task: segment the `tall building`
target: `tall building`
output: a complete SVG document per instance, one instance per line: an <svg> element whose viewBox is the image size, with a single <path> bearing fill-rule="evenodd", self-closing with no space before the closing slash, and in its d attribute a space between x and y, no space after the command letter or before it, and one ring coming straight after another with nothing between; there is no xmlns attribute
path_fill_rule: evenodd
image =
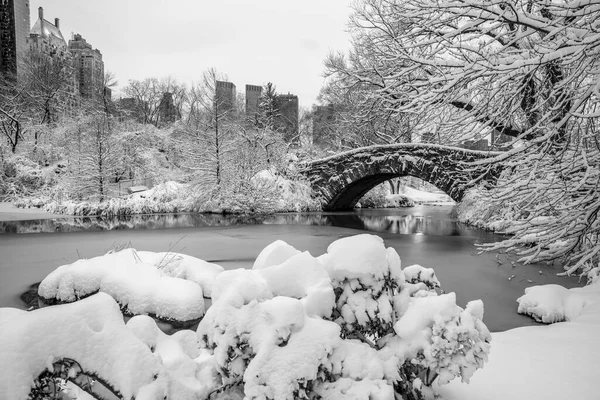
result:
<svg viewBox="0 0 600 400"><path fill-rule="evenodd" d="M28 51L27 40L29 35L30 25L30 13L29 0L0 0L0 72L4 75L10 75L15 76L19 74L19 56L24 54Z"/></svg>
<svg viewBox="0 0 600 400"><path fill-rule="evenodd" d="M324 106L315 106L313 113L313 121L312 132L313 144L323 146L330 143L332 134L334 132L336 121L336 110L334 104L329 104Z"/></svg>
<svg viewBox="0 0 600 400"><path fill-rule="evenodd" d="M250 85L246 84L245 89L245 96L246 118L255 118L259 112L260 100L262 93L262 86L254 85Z"/></svg>
<svg viewBox="0 0 600 400"><path fill-rule="evenodd" d="M235 109L236 97L236 87L233 83L229 82L221 81L216 81L216 105L218 113L224 113Z"/></svg>
<svg viewBox="0 0 600 400"><path fill-rule="evenodd" d="M298 96L289 93L286 95L277 95L275 100L279 114L276 120L276 126L284 133L284 140L288 143L299 141L298 132L299 113L298 102Z"/></svg>
<svg viewBox="0 0 600 400"><path fill-rule="evenodd" d="M67 107L67 111L72 109L80 104L79 89L79 83L75 76L73 69L73 59L66 42L60 30L60 21L56 17L53 24L44 18L44 11L42 7L38 8L38 18L30 31L27 39L28 49L31 56L36 58L36 64L40 61L39 68L45 68L43 64L50 60L54 63L59 62L63 63L67 68L66 72L62 72L53 77L50 75L48 79L66 79L65 85L58 95L59 102Z"/></svg>
<svg viewBox="0 0 600 400"><path fill-rule="evenodd" d="M171 123L176 121L180 116L178 111L174 104L173 98L173 94L169 92L164 92L162 98L158 108L159 121L162 123Z"/></svg>
<svg viewBox="0 0 600 400"><path fill-rule="evenodd" d="M68 48L73 58L73 66L76 80L78 83L80 94L82 98L92 100L101 100L104 92L104 65L101 52L97 49L93 49L91 45L79 34L75 34L68 44Z"/></svg>

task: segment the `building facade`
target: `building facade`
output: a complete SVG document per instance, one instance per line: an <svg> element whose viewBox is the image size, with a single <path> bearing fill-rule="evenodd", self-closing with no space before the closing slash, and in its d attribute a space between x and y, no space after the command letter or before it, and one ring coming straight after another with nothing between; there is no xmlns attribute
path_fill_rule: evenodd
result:
<svg viewBox="0 0 600 400"><path fill-rule="evenodd" d="M255 119L259 113L260 104L260 100L262 95L262 86L255 85L251 85L245 84L245 105L246 117L250 119Z"/></svg>
<svg viewBox="0 0 600 400"><path fill-rule="evenodd" d="M336 118L336 108L334 104L329 104L324 106L315 106L312 117L312 141L314 145L322 146L326 146L331 143L332 136L335 130Z"/></svg>
<svg viewBox="0 0 600 400"><path fill-rule="evenodd" d="M215 96L216 105L217 111L220 114L229 112L235 109L236 99L236 87L233 83L224 81L216 81Z"/></svg>
<svg viewBox="0 0 600 400"><path fill-rule="evenodd" d="M78 83L80 96L84 99L100 101L104 94L104 64L101 52L97 49L93 49L91 45L79 34L75 34L69 42L68 47L69 51L72 55L75 78Z"/></svg>
<svg viewBox="0 0 600 400"><path fill-rule="evenodd" d="M62 86L58 92L57 100L66 113L81 105L79 93L79 83L76 78L73 66L73 57L60 30L60 21L56 17L53 23L45 19L43 7L38 8L38 18L29 32L27 39L28 52L23 55L29 65L26 67L33 79L50 80L44 84L47 86L58 85ZM47 69L45 74L39 73L38 69Z"/></svg>
<svg viewBox="0 0 600 400"><path fill-rule="evenodd" d="M288 143L295 143L299 142L298 132L299 112L299 107L298 96L289 93L286 95L277 95L275 99L277 109L279 114L276 119L276 126L278 130L282 131L284 141Z"/></svg>
<svg viewBox="0 0 600 400"><path fill-rule="evenodd" d="M1 75L17 77L20 73L20 56L26 53L28 49L27 39L29 35L30 27L30 9L29 0L0 0L0 71Z"/></svg>

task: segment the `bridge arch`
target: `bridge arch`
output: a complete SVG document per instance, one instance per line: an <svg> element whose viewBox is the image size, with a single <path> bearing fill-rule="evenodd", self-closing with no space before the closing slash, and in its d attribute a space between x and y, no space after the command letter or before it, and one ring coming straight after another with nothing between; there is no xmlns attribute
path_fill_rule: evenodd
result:
<svg viewBox="0 0 600 400"><path fill-rule="evenodd" d="M445 192L455 201L460 201L466 189L482 179L495 180L499 168L490 169L488 164L479 166L473 162L501 154L496 152L476 151L430 144L397 144L365 147L307 163L302 167L302 173L309 179L314 193L322 200L323 209L331 211L352 209L364 194L377 185L390 179L403 176L414 176L432 184Z"/></svg>

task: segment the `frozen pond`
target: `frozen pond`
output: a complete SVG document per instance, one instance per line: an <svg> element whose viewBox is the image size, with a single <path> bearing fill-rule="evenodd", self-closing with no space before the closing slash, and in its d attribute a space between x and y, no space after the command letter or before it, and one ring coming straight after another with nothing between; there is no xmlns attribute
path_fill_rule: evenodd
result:
<svg viewBox="0 0 600 400"><path fill-rule="evenodd" d="M103 254L116 246L128 243L138 250L161 251L177 251L220 264L227 269L250 267L258 254L265 246L277 239L282 239L301 250L308 250L315 256L324 253L328 245L338 238L368 231L382 237L388 246L396 248L404 267L416 263L435 269L445 292L457 292L457 303L462 306L472 299L483 299L485 306L485 322L493 332L535 323L531 320L516 313L516 298L523 294L525 287L537 284L557 283L569 287L578 286L577 279L556 277L556 273L562 270L559 265L538 264L513 267L505 255L487 254L479 255L473 244L498 240L500 236L463 226L448 218L449 206L420 206L411 208L392 210L368 210L344 213L280 214L261 219L226 218L216 215L189 215L139 216L121 221L85 219L38 220L0 223L0 307L25 307L18 297L30 285L40 281L57 266L73 262L81 257L88 258Z"/></svg>

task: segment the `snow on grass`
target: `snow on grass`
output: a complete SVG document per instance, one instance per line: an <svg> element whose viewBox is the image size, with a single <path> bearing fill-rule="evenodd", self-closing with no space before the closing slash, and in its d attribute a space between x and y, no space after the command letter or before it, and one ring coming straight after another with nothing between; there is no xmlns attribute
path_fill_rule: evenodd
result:
<svg viewBox="0 0 600 400"><path fill-rule="evenodd" d="M204 297L203 288L207 290L207 296L212 292L212 283L222 270L219 266L188 256L174 253L137 252L133 249L126 249L90 259L83 259L71 264L59 267L45 278L41 283L38 290L39 295L45 299L63 302L72 302L100 291L110 295L130 314L151 314L166 320L185 321L198 319L204 315Z"/></svg>
<svg viewBox="0 0 600 400"><path fill-rule="evenodd" d="M152 398L151 395L161 395L167 390L165 381L160 377L161 365L159 361L144 344L140 342L132 332L126 328L119 307L111 297L102 292L76 303L39 309L31 312L27 312L11 308L0 308L0 370L2 374L0 381L0 398L17 400L27 399L33 382L44 370L54 362L65 358L76 360L84 371L91 373L110 383L124 398Z"/></svg>
<svg viewBox="0 0 600 400"><path fill-rule="evenodd" d="M408 186L405 186L401 193L416 202L429 203L431 202L436 203L442 203L455 204L450 197L444 193L435 193L422 191Z"/></svg>
<svg viewBox="0 0 600 400"><path fill-rule="evenodd" d="M554 285L537 286L530 290L521 298L520 305L527 303L530 310L535 312L538 318L553 318L563 314L568 321L557 323L547 326L524 327L492 334L493 344L486 367L472 378L470 384L451 383L445 387L437 389L445 400L503 400L509 398L515 400L537 399L552 400L574 399L581 400L598 400L598 360L600 360L600 346L598 346L598 336L600 332L600 284L594 283L578 290L559 289ZM577 307L570 308L570 302Z"/></svg>

